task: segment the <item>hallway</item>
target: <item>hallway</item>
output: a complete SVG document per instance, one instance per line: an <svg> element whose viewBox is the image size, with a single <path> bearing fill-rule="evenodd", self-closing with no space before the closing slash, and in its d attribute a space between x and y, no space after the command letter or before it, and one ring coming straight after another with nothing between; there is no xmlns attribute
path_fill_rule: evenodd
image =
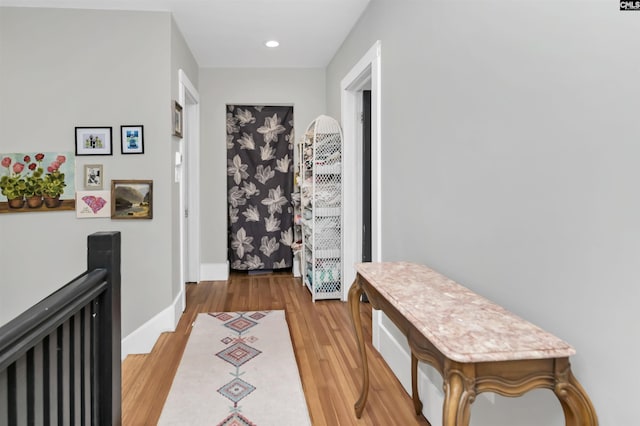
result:
<svg viewBox="0 0 640 426"><path fill-rule="evenodd" d="M423 416L418 418L414 414L412 401L381 357L376 353L369 352L370 381L369 401L360 420L356 419L353 409L361 378L356 344L346 304L339 301L323 301L312 303L307 289L288 273L277 273L251 276L244 273L233 273L228 281L212 281L187 285L187 307L175 332L162 334L150 355L129 355L123 363L123 425L156 424L190 332L189 326L199 312L268 310L285 309L286 315L309 410L313 425L429 425ZM369 304L362 304L362 312L369 320L365 329L366 339L371 337L371 309Z"/></svg>

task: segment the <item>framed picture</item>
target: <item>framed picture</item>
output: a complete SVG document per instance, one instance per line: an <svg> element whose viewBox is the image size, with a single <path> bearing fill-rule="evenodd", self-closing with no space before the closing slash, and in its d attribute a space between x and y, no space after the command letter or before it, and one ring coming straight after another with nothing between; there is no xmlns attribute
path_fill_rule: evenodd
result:
<svg viewBox="0 0 640 426"><path fill-rule="evenodd" d="M143 135L143 125L136 125L134 126L121 126L121 150L122 154L144 154Z"/></svg>
<svg viewBox="0 0 640 426"><path fill-rule="evenodd" d="M76 218L109 218L111 209L110 204L110 192L106 190L104 191L80 191L76 192Z"/></svg>
<svg viewBox="0 0 640 426"><path fill-rule="evenodd" d="M75 127L75 152L76 156L91 155L112 155L112 127Z"/></svg>
<svg viewBox="0 0 640 426"><path fill-rule="evenodd" d="M153 207L152 194L152 190L153 180L111 180L111 219L152 219L152 211Z"/></svg>
<svg viewBox="0 0 640 426"><path fill-rule="evenodd" d="M103 166L100 164L90 164L84 166L84 185L85 189L90 190L99 190L103 188Z"/></svg>
<svg viewBox="0 0 640 426"><path fill-rule="evenodd" d="M25 152L12 152L0 153L0 213L47 212L66 210L71 211L75 210L76 173L76 158L73 151L27 151Z"/></svg>
<svg viewBox="0 0 640 426"><path fill-rule="evenodd" d="M173 135L180 137L184 136L183 135L183 115L182 111L183 109L181 105L176 101L174 101L173 112Z"/></svg>

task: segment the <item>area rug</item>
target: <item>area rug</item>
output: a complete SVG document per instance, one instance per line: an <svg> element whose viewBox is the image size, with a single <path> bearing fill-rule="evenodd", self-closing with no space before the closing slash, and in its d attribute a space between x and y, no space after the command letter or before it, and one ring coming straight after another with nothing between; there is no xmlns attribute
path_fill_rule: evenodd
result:
<svg viewBox="0 0 640 426"><path fill-rule="evenodd" d="M261 311L257 312L227 312L198 314L159 421L160 425L274 426L298 426L311 424L287 325L284 311Z"/></svg>

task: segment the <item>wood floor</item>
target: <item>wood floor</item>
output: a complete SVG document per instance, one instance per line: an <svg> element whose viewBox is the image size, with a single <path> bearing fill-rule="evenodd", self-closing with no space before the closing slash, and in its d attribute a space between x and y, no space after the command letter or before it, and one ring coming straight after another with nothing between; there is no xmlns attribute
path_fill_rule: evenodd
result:
<svg viewBox="0 0 640 426"><path fill-rule="evenodd" d="M370 388L368 402L361 419L355 418L353 405L359 393L361 374L356 343L346 303L338 301L319 301L314 304L307 289L301 285L299 280L286 273L259 275L232 274L228 281L214 281L187 285L187 307L175 332L162 334L150 355L128 355L122 366L122 393L123 425L156 425L160 415L196 315L202 312L271 310L285 309L286 316L311 419L314 426L331 425L429 425L424 417L415 415L411 399L378 353L369 345ZM371 341L371 309L369 304L362 304L363 319L367 325L365 330L366 340Z"/></svg>

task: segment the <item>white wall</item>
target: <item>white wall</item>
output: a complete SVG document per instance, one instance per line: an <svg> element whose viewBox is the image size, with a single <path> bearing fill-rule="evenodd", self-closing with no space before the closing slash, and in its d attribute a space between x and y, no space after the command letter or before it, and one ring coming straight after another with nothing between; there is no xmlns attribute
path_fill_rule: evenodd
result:
<svg viewBox="0 0 640 426"><path fill-rule="evenodd" d="M374 0L327 69L327 103L329 115L340 116L339 82L377 39L382 41L382 233L384 260L407 260L425 263L573 344L579 353L572 358L573 370L590 395L603 425L628 425L637 423L634 377L640 377L636 356L640 349L635 325L640 323L637 301L640 295L640 198L638 194L640 147L640 85L637 78L640 67L640 22L637 14L619 11L615 1L445 1ZM478 397L472 409L472 425L564 425L562 411L551 391L537 391L518 399L496 398L496 405Z"/></svg>
<svg viewBox="0 0 640 426"><path fill-rule="evenodd" d="M201 123L201 175L200 179L201 193L200 201L201 211L201 260L203 264L214 265L224 265L227 260L227 207L226 110L226 104L293 105L296 140L300 137L310 122L319 115L325 113L325 84L324 69L200 69Z"/></svg>
<svg viewBox="0 0 640 426"><path fill-rule="evenodd" d="M170 106L173 85L177 88L177 77L173 77L170 67L184 61L172 58L172 43L171 14L161 13L21 8L0 8L0 152L51 151L74 151L74 126L113 126L113 155L76 157L76 189L82 189L81 177L84 164L101 163L104 167L105 189L109 189L111 179L153 179L153 219L131 221L103 219L77 220L73 211L60 212L4 214L0 217L0 271L0 324L6 322L75 276L86 268L86 236L96 231L117 230L122 231L122 336L126 336L172 303L173 239L166 231L173 227L172 199L173 187L172 162L175 142L172 138ZM127 155L120 154L120 126L127 124L144 124L144 155Z"/></svg>

